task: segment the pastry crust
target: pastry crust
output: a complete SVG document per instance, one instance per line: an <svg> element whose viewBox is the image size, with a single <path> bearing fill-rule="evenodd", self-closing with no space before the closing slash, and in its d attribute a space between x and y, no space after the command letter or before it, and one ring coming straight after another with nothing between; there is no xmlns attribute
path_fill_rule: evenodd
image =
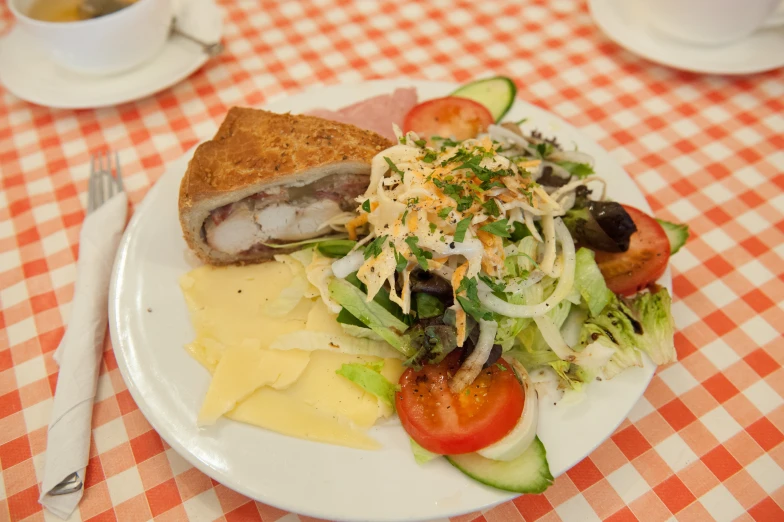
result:
<svg viewBox="0 0 784 522"><path fill-rule="evenodd" d="M279 114L261 110L234 107L230 110L214 138L198 146L181 182L178 209L184 236L188 244L203 261L216 265L254 263L270 259L274 253L285 253L283 249L233 255L213 249L207 243L202 231L204 222L213 210L279 186L304 186L330 175L370 174L370 161L379 152L391 146L391 142L375 133L350 125L303 115Z"/></svg>

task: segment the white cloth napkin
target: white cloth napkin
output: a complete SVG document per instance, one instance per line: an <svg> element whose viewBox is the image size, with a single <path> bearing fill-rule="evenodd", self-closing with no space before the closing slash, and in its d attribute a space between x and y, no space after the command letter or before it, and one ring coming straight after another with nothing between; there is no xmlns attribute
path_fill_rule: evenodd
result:
<svg viewBox="0 0 784 522"><path fill-rule="evenodd" d="M81 231L76 285L67 331L53 356L60 367L48 435L44 473L39 502L51 512L61 518L66 519L72 514L82 497L84 488L72 493L54 496L47 494L65 478L76 471L83 482L89 455L93 401L95 397L107 323L109 282L115 254L125 226L127 211L127 195L122 191L85 218Z"/></svg>

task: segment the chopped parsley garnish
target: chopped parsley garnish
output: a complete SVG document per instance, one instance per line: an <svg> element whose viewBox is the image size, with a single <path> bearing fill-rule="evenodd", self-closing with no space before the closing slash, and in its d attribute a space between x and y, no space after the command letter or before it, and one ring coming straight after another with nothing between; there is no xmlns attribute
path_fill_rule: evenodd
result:
<svg viewBox="0 0 784 522"><path fill-rule="evenodd" d="M435 223L429 223L429 229L431 233L435 232L437 227Z"/></svg>
<svg viewBox="0 0 784 522"><path fill-rule="evenodd" d="M525 117L514 123L517 125L521 125L527 121L528 121L529 118L527 117Z"/></svg>
<svg viewBox="0 0 784 522"><path fill-rule="evenodd" d="M368 213L370 213L371 209L370 202L369 200L365 200L362 204L361 206L362 210Z"/></svg>
<svg viewBox="0 0 784 522"><path fill-rule="evenodd" d="M450 213L453 208L453 207L449 206L445 207L438 211L437 215L442 219L446 219Z"/></svg>
<svg viewBox="0 0 784 522"><path fill-rule="evenodd" d="M498 217L500 214L500 210L494 198L489 200L485 202L482 206L489 215L493 217Z"/></svg>
<svg viewBox="0 0 784 522"><path fill-rule="evenodd" d="M503 219L484 225L479 229L494 235L499 236L503 238L508 238L512 235L508 229L508 219Z"/></svg>
<svg viewBox="0 0 784 522"><path fill-rule="evenodd" d="M432 258L432 253L424 250L418 246L419 237L415 236L410 236L405 239L405 241L410 248L412 253L416 258L419 265L423 270L428 270L428 264L427 260Z"/></svg>
<svg viewBox="0 0 784 522"><path fill-rule="evenodd" d="M469 215L457 223L454 236L454 240L459 243L463 242L465 238L465 235L471 223L473 216Z"/></svg>
<svg viewBox="0 0 784 522"><path fill-rule="evenodd" d="M502 283L500 283L486 275L480 273L479 279L489 286L494 292L498 292L502 293L506 290L506 286Z"/></svg>
<svg viewBox="0 0 784 522"><path fill-rule="evenodd" d="M426 163L432 163L437 158L437 154L433 151L427 151L423 158L421 159Z"/></svg>
<svg viewBox="0 0 784 522"><path fill-rule="evenodd" d="M401 144L405 144L407 143L407 139L406 136L402 136L398 138L399 143Z"/></svg>
<svg viewBox="0 0 784 522"><path fill-rule="evenodd" d="M479 166L483 158L483 155L473 155L463 163L455 168L455 170L462 169L468 169L482 181L488 181L492 178L500 175L503 173L493 171L485 167Z"/></svg>
<svg viewBox="0 0 784 522"><path fill-rule="evenodd" d="M485 191L489 190L493 188L500 187L502 188L506 186L501 181L497 180L490 180L492 181L487 181L483 182L480 186L481 190Z"/></svg>
<svg viewBox="0 0 784 522"><path fill-rule="evenodd" d="M484 309L479 301L477 287L477 281L473 278L468 278L464 277L461 281L457 291L458 294L465 292L465 295L457 295L457 300L466 313L470 315L476 320L483 319L488 320L492 318L492 313Z"/></svg>
<svg viewBox="0 0 784 522"><path fill-rule="evenodd" d="M470 196L464 196L456 200L458 204L457 209L458 211L463 212L471 208L474 199Z"/></svg>
<svg viewBox="0 0 784 522"><path fill-rule="evenodd" d="M531 234L526 225L522 223L518 222L513 222L513 229L510 236L510 241L517 243L525 237L530 236Z"/></svg>
<svg viewBox="0 0 784 522"><path fill-rule="evenodd" d="M507 371L507 370L506 366L505 366L499 362L497 362L496 365L501 371Z"/></svg>
<svg viewBox="0 0 784 522"><path fill-rule="evenodd" d="M364 255L364 259L368 259L371 257L375 258L381 254L383 246L389 235L385 235L376 238L365 248Z"/></svg>
<svg viewBox="0 0 784 522"><path fill-rule="evenodd" d="M404 172L399 169L389 157L384 156L384 159L388 165L391 171L400 175L402 181L404 178Z"/></svg>
<svg viewBox="0 0 784 522"><path fill-rule="evenodd" d="M442 150L448 147L452 147L456 146L460 143L451 139L438 136L435 135L431 137L432 142L433 141L440 141L441 143Z"/></svg>
<svg viewBox="0 0 784 522"><path fill-rule="evenodd" d="M471 207L473 203L473 197L469 194L464 194L464 188L459 184L455 183L451 183L436 179L433 180L434 185L443 191L445 195L451 197L457 204L457 209L459 212L463 212Z"/></svg>
<svg viewBox="0 0 784 522"><path fill-rule="evenodd" d="M419 147L425 147L426 143L426 140L424 139L419 139L414 141L414 143Z"/></svg>
<svg viewBox="0 0 784 522"><path fill-rule="evenodd" d="M395 257L396 263L396 269L395 267L396 272L401 273L404 271L407 266L408 261L405 256L398 252L393 245L393 252Z"/></svg>
<svg viewBox="0 0 784 522"><path fill-rule="evenodd" d="M406 224L406 219L409 211L410 210L406 209L403 214L401 218L401 220L404 225Z"/></svg>

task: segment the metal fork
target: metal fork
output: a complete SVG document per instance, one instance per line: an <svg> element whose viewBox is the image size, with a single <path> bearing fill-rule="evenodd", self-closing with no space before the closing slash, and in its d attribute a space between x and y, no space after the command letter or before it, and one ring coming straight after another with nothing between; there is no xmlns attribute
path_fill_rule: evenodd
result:
<svg viewBox="0 0 784 522"><path fill-rule="evenodd" d="M88 214L94 211L98 208L106 201L116 194L124 190L120 163L118 153L108 150L103 153L94 154L91 158L91 173L89 181L88 198ZM112 173L113 168L112 163L114 163L114 169L116 172L116 178ZM112 156L115 160L112 162Z"/></svg>
<svg viewBox="0 0 784 522"><path fill-rule="evenodd" d="M113 196L124 190L118 152L105 151L91 156L91 172L89 180L88 197L88 214L92 213ZM69 494L80 490L83 486L83 481L75 471L69 475L47 493L52 496ZM111 174L115 171L116 175Z"/></svg>

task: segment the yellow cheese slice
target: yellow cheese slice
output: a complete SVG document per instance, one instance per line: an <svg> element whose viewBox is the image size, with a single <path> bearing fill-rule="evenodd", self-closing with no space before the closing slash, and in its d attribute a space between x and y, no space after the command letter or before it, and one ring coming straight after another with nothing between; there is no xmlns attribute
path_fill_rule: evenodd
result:
<svg viewBox="0 0 784 522"><path fill-rule="evenodd" d="M227 347L240 345L244 339L257 339L265 349L274 338L280 335L304 329L308 314L313 305L313 300L304 299L284 318L269 318L264 312L267 303L275 299L292 280L291 270L282 263L273 262L256 265L223 267L202 266L181 277L180 285L186 300L198 341L209 338Z"/></svg>
<svg viewBox="0 0 784 522"><path fill-rule="evenodd" d="M345 335L345 332L337 321L337 314L331 313L322 300L318 299L313 305L308 314L306 325L307 330L315 332L320 332L335 335Z"/></svg>
<svg viewBox="0 0 784 522"><path fill-rule="evenodd" d="M225 351L217 365L214 374L197 419L198 426L211 425L221 416L232 409L240 402L262 386L268 386L278 389L288 387L297 380L308 364L309 354L300 350L276 351L261 349L257 341L249 340L239 346L233 347Z"/></svg>
<svg viewBox="0 0 784 522"><path fill-rule="evenodd" d="M376 449L380 447L379 443L361 431L289 395L284 392L265 387L258 390L227 414L228 418L268 429L286 435L309 440L363 449Z"/></svg>
<svg viewBox="0 0 784 522"><path fill-rule="evenodd" d="M214 373L218 363L226 350L225 346L211 338L202 338L186 345L185 349L190 353L193 358L203 366L212 374Z"/></svg>
<svg viewBox="0 0 784 522"><path fill-rule="evenodd" d="M349 420L357 427L368 428L374 424L384 410L380 409L378 399L373 395L366 392L352 382L335 372L345 363L365 363L380 361L378 357L341 354L318 350L312 352L310 362L300 378L282 393L307 404L326 414ZM397 359L385 359L386 376L393 382L397 382L399 374L395 378L396 365L403 369Z"/></svg>
<svg viewBox="0 0 784 522"><path fill-rule="evenodd" d="M180 284L190 311L197 337L185 349L214 376L199 415L199 424L213 423L220 415L284 434L310 440L364 449L376 449L379 444L364 432L380 417L391 414L377 399L335 372L345 363L379 361L378 357L349 355L320 350L309 354L300 350L279 351L266 349L273 340L280 335L305 329L337 335L346 335L322 301L303 299L291 313L282 318L271 318L264 314L266 303L272 301L292 280L291 270L282 263L272 262L259 265L221 268L201 267L181 277ZM403 369L400 359L386 359L382 374L392 382L397 382Z"/></svg>

